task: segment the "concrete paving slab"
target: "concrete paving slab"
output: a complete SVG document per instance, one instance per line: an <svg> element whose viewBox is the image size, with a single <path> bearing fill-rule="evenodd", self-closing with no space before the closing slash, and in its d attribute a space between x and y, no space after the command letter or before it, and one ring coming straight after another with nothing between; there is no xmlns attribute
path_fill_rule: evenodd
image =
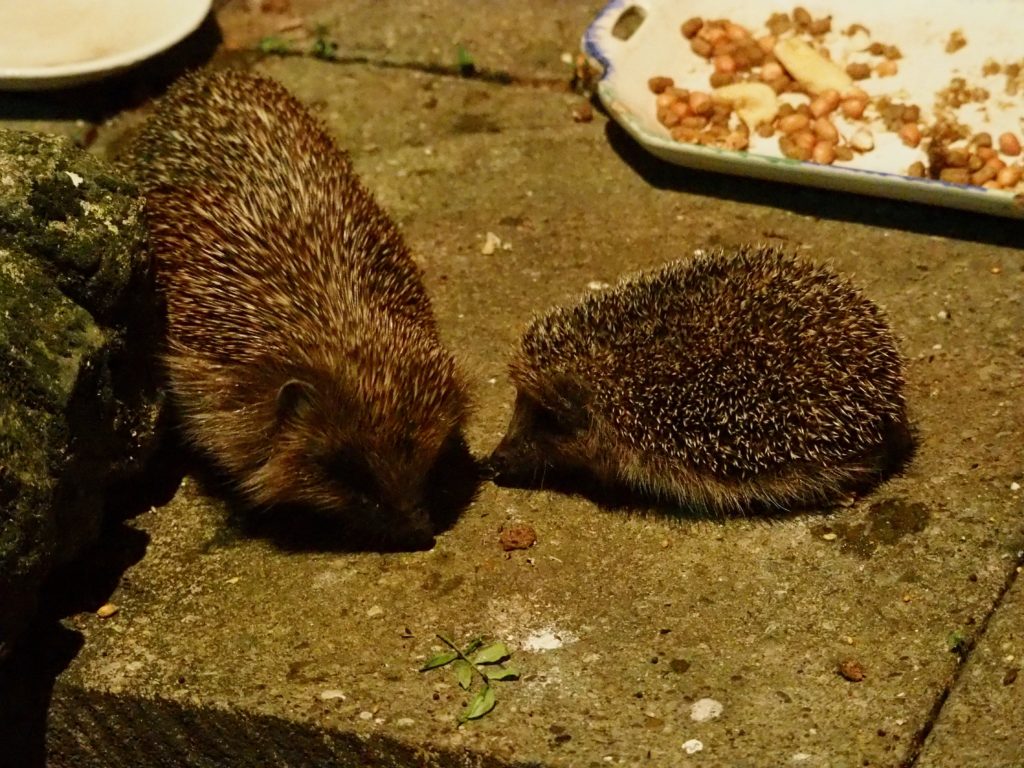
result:
<svg viewBox="0 0 1024 768"><path fill-rule="evenodd" d="M1017 568L1017 578L1001 602L979 642L972 652L948 698L944 703L917 763L918 768L958 768L962 766L1003 766L1014 768L1024 765L1024 676L1020 673L1024 665L1024 580L1018 578L1022 568Z"/></svg>
<svg viewBox="0 0 1024 768"><path fill-rule="evenodd" d="M888 311L910 361L908 399L922 442L909 471L846 510L779 521L680 519L603 510L580 498L483 486L477 500L429 552L388 554L339 552L327 541L250 536L229 524L225 507L188 480L173 501L126 524L149 538L145 557L127 570L111 599L121 610L106 621L84 612L66 622L85 636L84 647L61 678L52 705L49 739L56 765L137 765L136 737L151 755L188 755L192 765L280 764L308 765L325 743L351 765L359 743L378 764L708 765L895 766L913 762L960 662L948 645L954 631L969 644L1001 595L1024 543L1021 482L1024 333L1024 224L668 168L647 158L599 115L592 124L574 124L569 113L576 97L559 91L293 58L268 60L259 68L283 81L327 122L422 260L443 333L471 373L478 410L468 438L479 455L496 445L510 413L512 389L503 370L508 351L531 314L627 273L705 248L761 240L781 243L849 274ZM417 672L424 659L441 649L436 632L462 640L479 635L508 642L523 678L501 685L494 712L459 729L454 719L467 700L448 671ZM498 528L512 518L532 524L539 542L527 552L502 552ZM488 231L503 243L492 254L481 252Z"/></svg>
<svg viewBox="0 0 1024 768"><path fill-rule="evenodd" d="M307 50L318 37L337 46L336 53L341 59L407 65L419 68L457 68L460 62L460 47L479 71L520 79L567 81L572 67L563 58L576 53L582 32L603 6L604 2L564 0L528 0L507 6L493 2L468 3L457 0L359 0L341 3L331 0L274 0L258 3L247 0L233 0L220 7L218 16L228 48L251 49L258 47L262 39L273 38L294 41L294 50Z"/></svg>

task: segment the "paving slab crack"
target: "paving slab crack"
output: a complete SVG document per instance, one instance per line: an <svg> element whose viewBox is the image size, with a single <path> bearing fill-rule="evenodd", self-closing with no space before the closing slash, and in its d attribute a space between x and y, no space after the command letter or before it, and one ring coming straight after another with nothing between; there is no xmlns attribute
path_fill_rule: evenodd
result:
<svg viewBox="0 0 1024 768"><path fill-rule="evenodd" d="M1002 605L1006 596L1014 585L1020 572L1024 569L1024 544L1017 548L1017 557L1010 569L990 609L981 621L977 632L967 641L960 655L960 661L933 705L923 725L911 742L909 756L901 763L900 768L915 768L923 752L925 744L939 717L950 695L956 688L974 650L984 637L992 618L998 611Z"/></svg>
<svg viewBox="0 0 1024 768"><path fill-rule="evenodd" d="M339 55L319 56L311 52L299 51L275 51L270 53L262 52L263 58L303 58L316 59L328 64L348 66L353 65L421 73L501 85L508 85L566 92L574 90L572 75L564 78L546 77L530 77L518 75L502 70L496 70L470 65L425 63L412 61L394 61L386 59L378 59L362 55Z"/></svg>

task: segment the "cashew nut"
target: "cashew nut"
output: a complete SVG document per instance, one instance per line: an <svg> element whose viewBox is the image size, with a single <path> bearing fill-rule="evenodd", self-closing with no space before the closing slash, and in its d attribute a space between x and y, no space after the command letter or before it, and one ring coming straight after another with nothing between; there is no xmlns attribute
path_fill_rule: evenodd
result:
<svg viewBox="0 0 1024 768"><path fill-rule="evenodd" d="M834 89L842 93L852 86L853 81L841 67L825 58L804 41L796 38L789 38L777 44L773 50L776 57L793 78L803 85L811 94L815 95L829 89Z"/></svg>
<svg viewBox="0 0 1024 768"><path fill-rule="evenodd" d="M713 91L713 96L716 101L727 102L731 104L738 115L752 133L761 123L770 123L775 117L778 111L778 100L774 90L764 83L742 82L719 87Z"/></svg>

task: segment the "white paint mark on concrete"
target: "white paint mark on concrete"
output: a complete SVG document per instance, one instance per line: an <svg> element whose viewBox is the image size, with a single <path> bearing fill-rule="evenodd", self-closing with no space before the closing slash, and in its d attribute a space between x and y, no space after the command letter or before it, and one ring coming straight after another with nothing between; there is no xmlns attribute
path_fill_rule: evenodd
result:
<svg viewBox="0 0 1024 768"><path fill-rule="evenodd" d="M522 648L526 651L537 652L554 650L574 642L578 639L571 633L553 628L544 628L530 633L523 641Z"/></svg>
<svg viewBox="0 0 1024 768"><path fill-rule="evenodd" d="M700 740L696 739L690 739L682 744L683 750L688 754L694 754L703 750L704 746Z"/></svg>
<svg viewBox="0 0 1024 768"><path fill-rule="evenodd" d="M690 713L691 719L698 722L702 722L717 718L722 714L724 707L722 703L716 700L709 698L704 698L695 702L691 707Z"/></svg>

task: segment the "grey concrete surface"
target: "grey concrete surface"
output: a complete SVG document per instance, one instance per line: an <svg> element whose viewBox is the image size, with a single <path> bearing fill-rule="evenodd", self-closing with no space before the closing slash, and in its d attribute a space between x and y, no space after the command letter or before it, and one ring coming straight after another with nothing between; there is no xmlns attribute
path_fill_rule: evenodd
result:
<svg viewBox="0 0 1024 768"><path fill-rule="evenodd" d="M939 713L934 727L925 743L918 765L922 768L951 768L964 765L991 765L1022 766L1024 762L1024 678L1020 671L1024 665L1024 582L1018 579L1000 604L983 636L964 667L960 680Z"/></svg>
<svg viewBox="0 0 1024 768"><path fill-rule="evenodd" d="M359 0L341 3L334 0L296 0L275 4L234 1L225 4L220 14L225 32L225 44L230 48L248 49L258 45L260 40L272 36L293 42L296 50L305 49L317 36L337 44L337 55L343 59L358 59L423 68L451 68L458 67L460 46L480 71L526 80L564 80L571 67L562 58L576 53L581 34L603 3L574 0L531 1L512 4L492 1L467 3L456 0ZM263 11L260 6L269 6L278 12Z"/></svg>
<svg viewBox="0 0 1024 768"><path fill-rule="evenodd" d="M424 267L443 333L471 374L477 407L468 438L481 456L497 443L510 413L513 392L503 371L508 350L533 312L696 249L762 240L780 243L849 274L888 311L909 360L909 398L921 445L910 470L846 509L770 522L753 519L679 519L602 509L580 498L483 486L477 499L429 553L348 553L295 532L256 537L233 526L224 505L189 478L172 501L133 518L125 527L149 538L144 558L125 572L111 599L121 610L105 621L84 610L64 622L84 636L84 646L57 683L48 740L61 765L132 765L132 737L205 765L259 765L254 755L277 754L279 764L302 765L303 745L334 743L340 765L359 759L344 744L373 744L371 765L539 763L554 766L913 766L930 730L927 758L945 765L1015 765L958 761L956 737L967 741L1013 717L998 706L943 727L942 703L954 703L971 676L954 650L969 648L983 625L994 636L1000 625L991 615L1012 578L1024 544L1021 483L1024 367L1024 224L670 168L650 160L598 113L592 123L573 123L570 110L581 101L562 86L465 80L412 68L268 58L256 68L280 79L324 119L386 208L398 219ZM438 631L459 639L481 635L508 642L522 679L498 685L498 707L484 719L458 728L454 719L467 699L447 670L420 674L418 667L440 647ZM498 545L498 527L515 518L538 530L535 548L505 554ZM487 6L508 21L494 26L495 47L514 51L524 6ZM529 2L530 14L561 19L567 30L552 52L578 37L576 7ZM252 752L223 735L234 728L293 750ZM132 118L120 117L100 131L100 152ZM860 665L864 678L854 683L838 673L843 662ZM707 698L722 704L718 717L698 719ZM503 242L492 254L481 252L488 231ZM450 36L447 12L430 23Z"/></svg>

